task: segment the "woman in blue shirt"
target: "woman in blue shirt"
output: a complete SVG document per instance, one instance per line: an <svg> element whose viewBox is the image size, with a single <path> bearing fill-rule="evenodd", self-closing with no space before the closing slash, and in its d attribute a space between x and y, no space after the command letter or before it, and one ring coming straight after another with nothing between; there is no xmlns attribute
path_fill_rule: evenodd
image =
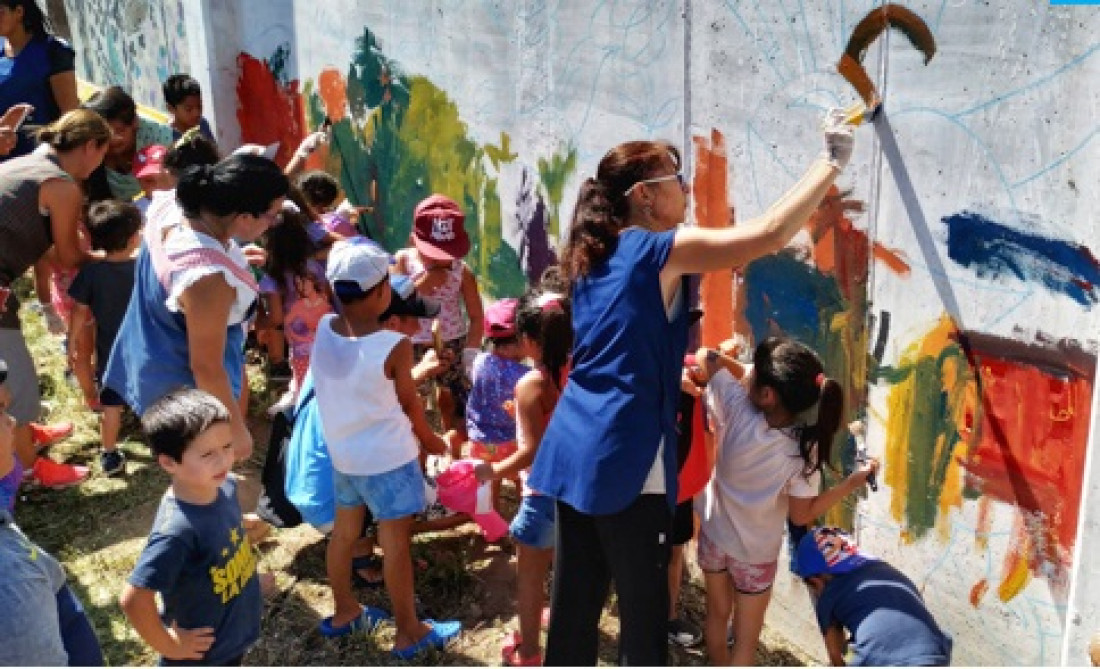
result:
<svg viewBox="0 0 1100 669"><path fill-rule="evenodd" d="M619 662L625 665L662 665L667 663L668 563L672 512L676 499L676 412L688 326L684 276L742 265L781 248L808 220L851 155L854 138L841 113L833 112L826 118L825 153L792 189L761 217L725 229L678 228L686 213L687 191L678 150L665 142L633 141L615 147L601 160L596 175L582 185L561 264L572 289L575 337L569 382L552 417L532 469L529 486L557 499L558 529L546 664L592 666L597 662L598 622L612 579L615 583L621 624Z"/></svg>
<svg viewBox="0 0 1100 669"><path fill-rule="evenodd" d="M56 120L64 113L79 106L76 82L73 50L68 43L50 33L42 11L34 0L0 0L0 79L0 113L19 103L29 104L34 108L25 121L28 125L43 126ZM24 132L19 135L17 145L5 156L0 156L0 160L28 154L36 146L31 132Z"/></svg>

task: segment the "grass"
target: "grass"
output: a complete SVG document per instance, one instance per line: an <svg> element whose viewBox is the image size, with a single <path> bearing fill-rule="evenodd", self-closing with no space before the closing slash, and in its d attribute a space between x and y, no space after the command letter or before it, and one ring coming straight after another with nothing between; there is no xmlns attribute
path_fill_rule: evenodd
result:
<svg viewBox="0 0 1100 669"><path fill-rule="evenodd" d="M97 470L99 440L97 418L84 408L81 393L65 378L65 362L59 338L49 335L37 313L24 309L24 331L39 370L47 421L72 420L76 427L72 438L49 449L53 459L92 466L94 475L80 486L63 490L23 488L15 514L27 535L63 562L71 584L82 599L110 665L155 665L157 656L133 631L117 604L118 595L140 553L168 479L152 458L133 419L124 422L121 446L128 458L125 477L105 478ZM417 562L416 589L425 612L440 619L460 618L465 628L461 639L444 652L421 655L412 665L498 665L504 634L516 627L514 557L510 546L486 544L473 526L416 537L412 553ZM331 596L325 576L325 538L308 526L276 531L258 550L261 569L274 573L280 592L266 600L261 639L244 658L247 665L402 665L388 656L394 628L384 624L372 634L359 634L333 642L315 633L320 618L331 614ZM242 506L251 509L259 492L258 477L266 450L268 426L263 411L284 389L267 386L258 359L249 360L251 424L256 445L252 459L240 465ZM775 666L811 664L811 660L767 634L757 656L757 664ZM600 664L616 664L617 606L613 595L601 622ZM681 593L684 613L697 622L703 621L704 597L697 569ZM702 649L671 649L672 664L698 666L706 663ZM383 589L359 591L362 603L389 608ZM516 506L515 490L504 488L505 505ZM30 285L22 281L17 287L26 303Z"/></svg>

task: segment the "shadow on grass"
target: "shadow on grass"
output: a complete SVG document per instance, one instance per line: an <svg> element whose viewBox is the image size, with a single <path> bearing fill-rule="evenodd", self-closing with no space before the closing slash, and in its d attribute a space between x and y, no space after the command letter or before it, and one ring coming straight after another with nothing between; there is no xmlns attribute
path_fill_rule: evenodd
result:
<svg viewBox="0 0 1100 669"><path fill-rule="evenodd" d="M80 580L69 578L68 583L81 600L103 651L107 666L122 666L147 665L156 660L150 648L134 635L129 635L123 639L116 636L118 629L126 629L129 624L117 602L117 598L113 599L107 604L97 604L86 586ZM123 584L119 584L120 592Z"/></svg>

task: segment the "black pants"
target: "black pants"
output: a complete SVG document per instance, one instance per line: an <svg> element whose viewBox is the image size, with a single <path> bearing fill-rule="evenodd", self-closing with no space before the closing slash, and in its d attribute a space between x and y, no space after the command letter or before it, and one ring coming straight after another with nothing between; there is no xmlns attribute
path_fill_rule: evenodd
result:
<svg viewBox="0 0 1100 669"><path fill-rule="evenodd" d="M664 494L640 496L624 510L610 515L587 515L562 502L557 502L557 535L550 623L545 659L546 666L596 666L600 617L607 598L610 583L614 580L620 620L619 665L665 666L668 662L667 633L669 598L667 573L670 554L671 513Z"/></svg>

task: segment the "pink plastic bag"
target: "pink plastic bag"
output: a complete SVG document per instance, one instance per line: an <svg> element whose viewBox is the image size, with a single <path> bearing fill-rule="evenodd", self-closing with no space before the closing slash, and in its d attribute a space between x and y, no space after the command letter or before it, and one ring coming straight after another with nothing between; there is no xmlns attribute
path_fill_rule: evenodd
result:
<svg viewBox="0 0 1100 669"><path fill-rule="evenodd" d="M447 469L436 477L436 483L438 487L438 501L446 507L454 511L470 514L474 521L478 524L485 539L490 542L496 542L507 534L509 528L506 522L485 499L490 483L479 483L474 474L474 467L479 461L466 459L454 462ZM479 487L482 491L479 496Z"/></svg>

